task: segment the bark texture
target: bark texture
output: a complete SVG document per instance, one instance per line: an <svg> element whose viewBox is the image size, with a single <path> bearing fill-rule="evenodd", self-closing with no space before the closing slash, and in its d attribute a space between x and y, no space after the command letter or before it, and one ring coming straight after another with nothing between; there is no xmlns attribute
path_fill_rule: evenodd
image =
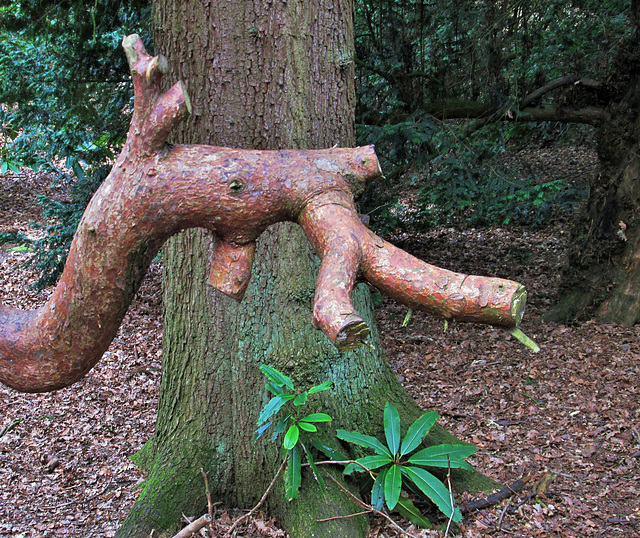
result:
<svg viewBox="0 0 640 538"><path fill-rule="evenodd" d="M561 299L558 305L547 317L552 320L570 322L595 315L600 321L633 325L640 322L640 160L640 13L640 0L632 0L629 12L634 29L618 50L618 54L613 60L612 75L605 85L610 104L597 132L600 174L591 181L589 198L586 210L573 232L573 248L570 254L570 266L565 274Z"/></svg>
<svg viewBox="0 0 640 538"><path fill-rule="evenodd" d="M386 401L395 402L408 426L421 412L398 383L379 350L375 326L369 323L374 350L366 346L342 355L311 325L318 261L298 227L280 223L263 234L256 247L252 278L241 304L209 289L208 261L215 249L207 232L187 232L171 240L165 251L165 323L163 375L156 433L136 459L148 473L146 485L119 536L148 536L151 529L168 533L183 512L196 516L207 509L199 467L206 469L215 499L247 508L257 501L282 460L277 448L264 439L253 442L256 419L268 396L257 366L265 362L292 376L301 387L331 379L336 389L313 405L335 417L334 427L356 428L374 435L382 434L380 418ZM156 2L156 46L169 57L173 78L185 80L191 94L194 113L178 130L174 141L262 149L350 146L354 143L353 112L354 105L352 3L330 1L253 3L242 1L206 4L165 0ZM325 496L305 474L299 500L287 502L281 482L269 498L267 508L293 536L363 537L368 522L361 517L316 524L316 518L351 513L355 508L331 487ZM355 286L354 306L364 320L370 322L371 306L365 285ZM492 485L476 472L458 477L461 489L480 489ZM430 442L436 443L449 435L437 427Z"/></svg>

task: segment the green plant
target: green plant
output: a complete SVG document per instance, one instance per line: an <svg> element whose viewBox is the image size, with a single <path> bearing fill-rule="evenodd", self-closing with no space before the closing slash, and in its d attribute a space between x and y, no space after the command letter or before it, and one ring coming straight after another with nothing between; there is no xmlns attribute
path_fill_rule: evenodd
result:
<svg viewBox="0 0 640 538"><path fill-rule="evenodd" d="M314 440L315 434L318 430L316 423L330 422L333 418L325 413L304 413L304 407L308 401L310 396L330 388L332 382L328 381L312 387L304 392L296 390L292 379L274 368L261 364L260 369L269 380L265 388L274 395L263 408L258 419L257 439L274 423L270 419L282 411L284 414L274 427L271 440L275 442L279 435L284 434L283 445L288 461L284 477L286 486L286 494L289 499L294 499L298 496L301 483L301 473L302 459L304 455L316 479L322 486L323 480L317 470L313 456L307 448Z"/></svg>
<svg viewBox="0 0 640 538"><path fill-rule="evenodd" d="M48 3L38 0L26 2L14 0L0 8L0 146L0 172L15 171L23 165L48 174L52 180L65 186L69 195L65 203L42 197L45 236L33 243L36 252L30 263L42 274L35 287L42 288L55 282L61 273L70 243L85 206L108 172L113 158L120 150L128 129L133 100L128 66L120 45L123 36L132 33L142 34L146 42L150 41L150 3L146 0L123 2L104 0L88 8L85 2Z"/></svg>
<svg viewBox="0 0 640 538"><path fill-rule="evenodd" d="M13 140L19 135L19 131L14 128L8 118L6 107L0 107L0 176L4 176L9 171L18 174L20 171L20 167L24 166L22 162L13 156L11 152L11 145Z"/></svg>
<svg viewBox="0 0 640 538"><path fill-rule="evenodd" d="M374 437L359 432L337 431L337 438L374 450L375 454L351 461L345 466L344 474L348 475L354 472L369 472L374 480L371 496L371 505L379 511L385 503L390 510L396 510L415 523L424 527L430 527L430 523L419 511L408 497L401 495L403 486L417 494L426 496L449 518L456 522L461 520L460 511L454 506L452 496L443 482L424 468L452 468L473 469L464 459L475 452L474 446L444 444L426 448L412 454L438 419L437 412L426 412L409 427L405 436L401 440L399 412L391 403L387 402L384 411L384 427L386 446ZM284 433L283 444L287 466L284 477L287 497L291 500L298 496L301 483L302 460L304 455L316 480L323 486L323 480L318 471L316 463L308 447L313 446L338 463L345 464L348 458L325 444L315 435L318 431L316 423L332 421L331 416L324 413L305 413L304 408L310 396L330 388L332 382L324 382L305 391L296 390L292 379L274 368L261 364L260 369L269 380L265 387L274 395L262 408L258 421L257 439L274 423L273 417L280 413L284 414L275 424L271 439L275 442L280 435Z"/></svg>
<svg viewBox="0 0 640 538"><path fill-rule="evenodd" d="M395 509L400 502L402 486L406 486L421 493L431 500L445 516L458 523L462 518L459 509L454 506L452 495L442 481L424 468L452 468L473 469L464 459L475 452L475 447L466 445L457 445L445 444L428 447L410 455L420 444L438 418L436 411L425 413L409 427L403 439L400 434L400 418L397 409L387 401L384 412L384 427L386 446L376 438L359 432L337 431L338 438L372 450L375 454L359 458L345 468L344 474L367 471L373 475L372 471L377 470L371 494L371 505L379 511L385 503L390 510Z"/></svg>
<svg viewBox="0 0 640 538"><path fill-rule="evenodd" d="M0 154L0 176L2 176L8 171L18 174L22 165L20 161L13 159L9 156L2 152Z"/></svg>
<svg viewBox="0 0 640 538"><path fill-rule="evenodd" d="M4 232L0 234L0 244L10 243L22 245L29 245L32 241L28 237L23 234L19 232Z"/></svg>

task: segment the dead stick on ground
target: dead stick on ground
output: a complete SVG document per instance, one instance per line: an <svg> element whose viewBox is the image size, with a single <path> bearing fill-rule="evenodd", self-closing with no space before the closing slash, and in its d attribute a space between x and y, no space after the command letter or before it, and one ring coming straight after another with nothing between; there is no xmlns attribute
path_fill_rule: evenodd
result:
<svg viewBox="0 0 640 538"><path fill-rule="evenodd" d="M451 479L451 472L450 459L447 453L448 464L447 483L449 491L450 501L452 512L447 525L445 533L445 538L448 538L450 528L453 521L453 518L455 514L455 509L453 491Z"/></svg>
<svg viewBox="0 0 640 538"><path fill-rule="evenodd" d="M345 487L329 473L325 473L327 477L331 479L353 503L369 512L372 512L381 516L388 520L398 531L411 538L416 538L415 536L405 530L400 526L390 517L382 511L378 510L372 506L365 503ZM345 518L350 516L341 516Z"/></svg>
<svg viewBox="0 0 640 538"><path fill-rule="evenodd" d="M241 522L249 517L255 513L263 504L274 485L276 481L284 469L289 458L288 454L284 459L272 481L265 492L260 500L248 513L244 515L234 522L232 526L228 529L224 536L225 537L230 536L235 529Z"/></svg>
<svg viewBox="0 0 640 538"><path fill-rule="evenodd" d="M497 504L513 495L522 491L529 481L531 477L526 475L523 479L518 479L512 484L494 494L491 495L486 498L464 503L460 508L462 513L469 513L475 511Z"/></svg>
<svg viewBox="0 0 640 538"><path fill-rule="evenodd" d="M503 520L508 509L511 503L511 499L508 499L506 504L500 515L500 516L497 527L500 532L501 529Z"/></svg>
<svg viewBox="0 0 640 538"><path fill-rule="evenodd" d="M215 506L221 503L212 503L209 486L208 477L206 473L202 467L201 469L201 473L203 477L205 485L205 490L207 501L208 513L213 523L214 518L214 514L213 512ZM211 537L214 537L213 529L210 523L208 531Z"/></svg>
<svg viewBox="0 0 640 538"><path fill-rule="evenodd" d="M172 538L189 538L201 529L211 522L211 518L208 513L202 516L188 525L179 532Z"/></svg>

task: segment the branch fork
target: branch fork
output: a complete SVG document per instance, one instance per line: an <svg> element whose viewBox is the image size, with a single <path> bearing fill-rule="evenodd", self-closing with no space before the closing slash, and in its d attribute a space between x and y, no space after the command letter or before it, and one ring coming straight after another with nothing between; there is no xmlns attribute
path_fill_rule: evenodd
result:
<svg viewBox="0 0 640 538"><path fill-rule="evenodd" d="M45 392L68 386L84 376L98 361L111 342L149 266L162 244L172 235L186 228L203 227L214 233L217 245L211 260L210 285L237 300L242 300L250 279L256 240L269 225L282 221L298 222L321 259L313 311L313 322L340 350L351 350L366 341L370 329L355 310L351 298L356 281L363 280L414 309L426 310L450 318L515 327L522 317L526 294L522 285L508 280L459 274L429 265L379 238L362 224L355 209L354 195L363 191L367 183L383 177L373 147L269 151L243 150L201 145L167 145L169 132L190 113L190 102L180 81L165 93L160 90L167 59L148 56L138 35L125 37L123 45L131 69L135 93L134 111L127 140L110 173L88 205L73 240L63 275L47 303L38 310L24 311L0 305L0 382L24 392Z"/></svg>

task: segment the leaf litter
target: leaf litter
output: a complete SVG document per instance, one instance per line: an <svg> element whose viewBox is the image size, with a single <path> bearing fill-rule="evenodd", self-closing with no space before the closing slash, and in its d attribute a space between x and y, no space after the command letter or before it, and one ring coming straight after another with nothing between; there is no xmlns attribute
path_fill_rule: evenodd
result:
<svg viewBox="0 0 640 538"><path fill-rule="evenodd" d="M399 246L430 263L461 272L504 277L524 283L530 295L522 329L540 345L542 352L534 354L503 330L473 324L448 323L427 314L415 313L404 327L408 309L384 297L375 311L383 346L397 377L423 408L438 411L441 425L478 448L470 461L490 477L506 485L527 476L526 489L499 504L468 514L455 534L466 537L631 537L640 535L640 396L636 387L640 376L640 328L590 322L568 326L544 322L540 316L552 306L570 237L565 225L556 223L538 231L517 227L486 229L443 229L423 234L404 234L391 238ZM162 319L161 264L154 263L108 352L86 378L69 388L46 394L21 394L0 385L0 537L112 537L135 501L143 476L129 459L154 432L161 363ZM0 232L34 233L28 222L41 218L34 194L49 189L47 179L33 174L5 175L0 200ZM36 277L22 266L30 253L11 250L11 245L0 245L0 284L3 304L33 309L44 302L51 290L36 294L29 286ZM239 534L245 536L284 536L273 520L258 516ZM398 531L381 520L372 523L371 537L398 536ZM442 536L444 532L420 530L401 522L416 536ZM458 495L460 505L478 499L478 495ZM222 510L219 520L231 518L228 511Z"/></svg>

